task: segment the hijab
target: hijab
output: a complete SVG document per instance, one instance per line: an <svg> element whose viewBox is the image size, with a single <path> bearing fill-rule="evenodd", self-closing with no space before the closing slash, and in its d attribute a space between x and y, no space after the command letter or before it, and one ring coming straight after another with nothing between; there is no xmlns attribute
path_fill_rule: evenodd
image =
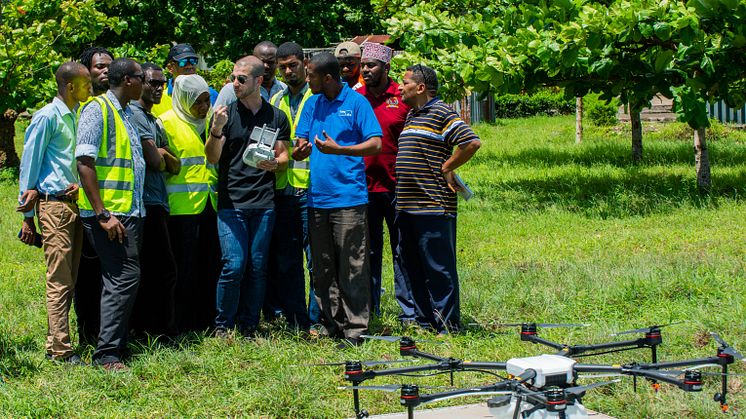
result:
<svg viewBox="0 0 746 419"><path fill-rule="evenodd" d="M194 74L192 75L180 75L175 79L172 100L172 106L174 111L179 118L191 125L200 136L205 132L206 122L212 112L212 106L208 111L207 118L204 119L196 118L191 114L190 109L200 95L204 93L209 93L209 87L205 80L199 75Z"/></svg>

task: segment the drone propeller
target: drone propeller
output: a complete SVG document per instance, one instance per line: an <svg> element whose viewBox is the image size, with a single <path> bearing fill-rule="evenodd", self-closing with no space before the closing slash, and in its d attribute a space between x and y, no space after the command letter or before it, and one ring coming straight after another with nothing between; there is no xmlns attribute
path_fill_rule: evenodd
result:
<svg viewBox="0 0 746 419"><path fill-rule="evenodd" d="M501 327L518 327L526 325L533 325L537 327L548 328L553 328L586 327L590 325L588 324L562 323L537 323L526 322L522 323L498 323L494 325Z"/></svg>
<svg viewBox="0 0 746 419"><path fill-rule="evenodd" d="M609 336L617 336L627 334L641 333L650 331L655 328L659 329L665 327L674 325L684 323L684 321L678 321L670 323L659 325L654 325L646 327L629 330L613 333Z"/></svg>
<svg viewBox="0 0 746 419"><path fill-rule="evenodd" d="M403 339L411 339L411 338L404 336L390 336L384 335L380 336L376 335L368 335L364 334L359 336L363 339L380 340L393 343L399 341ZM412 339L414 341L420 343L432 343L441 344L444 342L429 340L416 340Z"/></svg>
<svg viewBox="0 0 746 419"><path fill-rule="evenodd" d="M337 389L340 390L369 390L391 392L399 391L403 386L402 384L391 384L387 385L360 386L338 386ZM420 389L443 389L454 388L449 386L416 386Z"/></svg>
<svg viewBox="0 0 746 419"><path fill-rule="evenodd" d="M366 367L371 367L379 365L386 365L398 363L413 362L413 360L403 359L405 360L387 360L365 361L361 362L362 365ZM318 363L305 364L301 364L301 366L310 366L314 367L319 366L343 366L347 363L343 361L343 362Z"/></svg>
<svg viewBox="0 0 746 419"><path fill-rule="evenodd" d="M619 382L622 380L616 379L614 380L606 381L602 382L598 382L582 386L571 387L565 389L565 392L575 395L577 397L581 397L589 390L599 387Z"/></svg>
<svg viewBox="0 0 746 419"><path fill-rule="evenodd" d="M710 334L721 346L722 352L735 358L739 360L743 360L745 356L737 351L720 337L716 332L710 332Z"/></svg>

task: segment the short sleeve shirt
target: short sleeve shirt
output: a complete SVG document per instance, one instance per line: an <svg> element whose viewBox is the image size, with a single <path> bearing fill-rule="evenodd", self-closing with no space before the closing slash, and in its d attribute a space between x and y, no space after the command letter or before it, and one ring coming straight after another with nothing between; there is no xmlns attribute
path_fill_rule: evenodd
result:
<svg viewBox="0 0 746 419"><path fill-rule="evenodd" d="M382 192L393 192L396 186L395 165L398 148L398 140L404 125L408 113L411 108L402 101L398 83L389 78L389 85L385 92L377 97L368 91L365 85L355 90L368 100L383 131L381 153L364 157L366 169L368 191L373 193Z"/></svg>
<svg viewBox="0 0 746 419"><path fill-rule="evenodd" d="M168 146L168 141L162 128L157 122L156 117L150 112L144 109L140 103L136 101L131 101L129 106L132 111L133 115L130 120L140 136L141 141L151 140L154 141L157 148ZM146 171L143 192L143 200L145 205L159 205L168 210L168 197L164 175L162 171L152 169L146 165Z"/></svg>
<svg viewBox="0 0 746 419"><path fill-rule="evenodd" d="M255 127L261 127L266 124L268 128L279 130L277 141L290 141L290 127L285 113L271 105L263 98L261 107L255 115L240 101L233 102L228 108L228 121L222 131L226 139L218 165L218 209L266 209L274 207L274 173L252 167L243 162L243 155L250 142L250 135Z"/></svg>
<svg viewBox="0 0 746 419"><path fill-rule="evenodd" d="M342 83L342 89L335 99L329 100L324 94L316 94L309 98L302 111L296 130L296 137L309 140L312 144L312 152L310 160L310 180L308 192L308 207L325 209L346 208L368 203L367 188L364 161L362 157L341 155L322 154L313 144L314 138L324 139L324 131L341 146L349 146L362 143L373 137L381 137L382 131L371 106L363 96L349 88L346 83Z"/></svg>
<svg viewBox="0 0 746 419"><path fill-rule="evenodd" d="M457 210L457 201L456 194L450 190L441 171L442 165L452 154L452 148L479 138L471 129L448 105L435 97L419 110L411 110L399 139L399 149L396 161L397 184L396 189L396 205L398 210L413 214L438 215L448 214L455 215Z"/></svg>

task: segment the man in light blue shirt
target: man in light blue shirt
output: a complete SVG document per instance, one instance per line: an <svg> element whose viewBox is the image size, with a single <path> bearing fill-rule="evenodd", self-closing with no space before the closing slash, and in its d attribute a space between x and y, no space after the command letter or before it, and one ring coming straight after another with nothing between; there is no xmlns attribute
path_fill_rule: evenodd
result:
<svg viewBox="0 0 746 419"><path fill-rule="evenodd" d="M89 72L83 65L72 62L62 64L55 74L57 85L57 96L47 105L35 113L25 134L19 181L20 193L18 210L25 214L20 235L21 241L30 245L35 243L37 235L33 215L38 217L47 268L46 277L46 294L48 321L46 346L47 358L77 365L83 364L80 357L72 352L69 330L69 311L74 292L83 239L83 230L76 201L78 196L78 174L73 158L75 146L76 132L75 111L79 103L88 99L91 84Z"/></svg>
<svg viewBox="0 0 746 419"><path fill-rule="evenodd" d="M376 154L380 151L382 131L369 101L340 80L338 59L328 53L321 53L312 57L307 67L309 86L314 95L308 99L301 114L295 133L298 143L293 152L293 159L302 160L310 155L310 182L308 192L308 227L314 273L313 278L317 301L321 310L322 334L345 339L338 347L361 344L361 335L367 333L370 310L370 285L367 214L368 193L363 156Z"/></svg>

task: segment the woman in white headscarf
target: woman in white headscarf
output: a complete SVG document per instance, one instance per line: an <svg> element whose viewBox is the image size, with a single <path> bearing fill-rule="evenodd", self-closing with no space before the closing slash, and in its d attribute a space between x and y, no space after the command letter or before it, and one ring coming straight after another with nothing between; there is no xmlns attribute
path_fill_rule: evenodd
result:
<svg viewBox="0 0 746 419"><path fill-rule="evenodd" d="M176 329L182 333L207 329L212 325L215 315L215 288L220 269L220 249L216 230L217 175L214 167L207 162L204 149L209 121L212 111L208 84L200 75L182 75L175 78L172 99L172 109L159 117L168 139L169 147L181 161L181 171L176 175L169 175L166 180L170 211L169 227L172 247L177 264L177 283L175 293L175 309Z"/></svg>

